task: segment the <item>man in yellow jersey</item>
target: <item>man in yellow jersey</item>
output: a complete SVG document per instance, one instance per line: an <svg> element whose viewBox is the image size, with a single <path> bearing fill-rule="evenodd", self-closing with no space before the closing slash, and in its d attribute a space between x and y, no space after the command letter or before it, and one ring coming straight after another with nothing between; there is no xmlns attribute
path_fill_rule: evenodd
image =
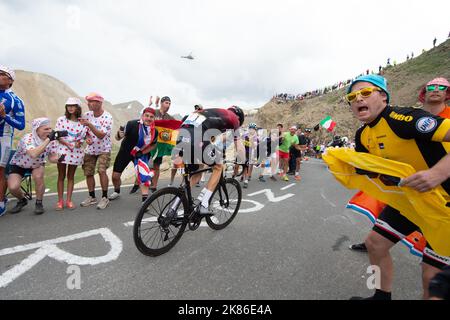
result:
<svg viewBox="0 0 450 320"><path fill-rule="evenodd" d="M419 94L419 100L423 105L423 109L435 115L445 118L450 119L450 107L446 105L446 101L450 100L450 84L448 80L444 78L436 78L427 83L421 90ZM367 249L365 243L361 243L357 244L350 245L351 250L362 252L367 252Z"/></svg>
<svg viewBox="0 0 450 320"><path fill-rule="evenodd" d="M420 192L426 192L440 185L450 195L450 144L445 142L450 142L450 120L439 117L420 109L393 107L389 105L390 99L386 79L377 75L365 75L355 80L350 86L347 92L346 99L350 105L354 116L365 124L356 133L356 151L369 153L384 158L410 164L417 172L403 181L403 186L412 188ZM367 238L366 243L371 264L380 268L381 272L381 286L369 300L391 300L393 264L389 251L398 242L419 228L412 223L399 212L388 205L380 215L372 231ZM424 297L428 298L428 283L441 269L450 264L450 258L441 256L434 252L428 244L423 256L423 265Z"/></svg>

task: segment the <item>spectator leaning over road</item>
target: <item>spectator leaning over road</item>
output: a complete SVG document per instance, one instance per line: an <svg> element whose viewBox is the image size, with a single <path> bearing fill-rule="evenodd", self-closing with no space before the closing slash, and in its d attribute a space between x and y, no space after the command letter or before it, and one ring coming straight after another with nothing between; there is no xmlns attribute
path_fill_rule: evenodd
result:
<svg viewBox="0 0 450 320"><path fill-rule="evenodd" d="M87 183L89 193L89 197L81 203L82 208L97 204L97 209L102 210L106 208L109 203L108 194L108 189L109 181L107 171L110 165L111 159L112 144L111 139L111 133L113 125L113 119L110 113L103 109L103 104L104 98L100 95L96 93L91 93L86 98L88 104L89 110L80 121L83 126L87 127L88 131L86 141L88 145L85 152L83 168ZM97 202L95 191L95 170L98 163L98 171L100 178L100 182L102 189L102 198L100 202Z"/></svg>
<svg viewBox="0 0 450 320"><path fill-rule="evenodd" d="M160 155L158 152L158 147L150 153L153 160L153 167L155 175L152 180L152 185L150 189L153 193L157 190L158 182L160 174L160 167L163 161L163 156L171 156L169 155ZM166 96L159 101L159 98L157 98L156 105L160 102L160 108L156 110L155 115L155 120L176 120L168 114L171 106L171 99ZM135 193L140 187L136 180L135 184L129 193L131 194ZM174 179L177 170L173 168L171 174Z"/></svg>
<svg viewBox="0 0 450 320"><path fill-rule="evenodd" d="M52 131L49 118L39 118L32 121L32 133L25 135L20 141L16 152L11 160L8 181L8 187L10 191L18 200L16 206L8 211L12 214L18 214L28 203L21 189L21 183L25 174L31 174L35 184L36 196L35 214L42 215L45 211L43 207L43 197L45 190L44 178L45 166L45 159L48 155L50 162L56 163L58 158L56 154L51 154L51 148L50 143L55 140L66 135L67 133Z"/></svg>
<svg viewBox="0 0 450 320"><path fill-rule="evenodd" d="M444 142L450 142L450 120L439 117L420 109L393 107L389 105L390 95L387 89L387 82L385 78L378 76L372 75L358 78L350 86L347 92L346 98L355 117L365 125L356 132L356 151L368 153L384 158L409 164L416 170L415 174L402 180L402 187L408 187L423 193L441 185L446 194L450 194L450 149L449 144ZM366 245L369 253L370 263L379 267L381 271L381 283L375 294L367 300L390 300L393 280L393 262L389 252L394 245L415 231L419 231L417 226L410 221L398 211L388 205L380 214L372 232L367 236ZM449 264L450 257L444 257L435 252L428 243L423 253L422 274L424 293L424 298L428 299L428 283L442 268Z"/></svg>
<svg viewBox="0 0 450 320"><path fill-rule="evenodd" d="M282 172L282 180L288 182L289 180L287 175L290 152L291 146L295 146L297 150L301 151L299 144L298 135L297 137L296 133L298 129L295 125L290 128L290 132L283 133L283 140L282 144L278 147L278 153L280 161L280 165Z"/></svg>
<svg viewBox="0 0 450 320"><path fill-rule="evenodd" d="M450 83L444 78L436 78L428 83L422 88L419 94L419 100L423 105L423 109L435 115L445 118L450 119L450 107L446 105L446 101L450 100ZM350 246L351 250L362 252L367 252L367 248L364 242L358 244L354 244Z"/></svg>
<svg viewBox="0 0 450 320"><path fill-rule="evenodd" d="M123 139L119 152L115 160L112 178L114 189L114 193L109 196L109 200L115 200L120 197L121 179L122 174L126 167L137 158L132 150L137 146L139 141L145 141L148 145L147 149L141 151L142 155L137 154L141 156L146 154L148 158L148 153L156 147L158 133L156 129L152 134L150 129L154 124L154 118L155 110L147 106L142 112L141 119L129 121L125 127L121 127L117 133L116 138L119 141ZM148 196L148 188L143 191L141 186L142 195ZM152 140L150 144L148 142L148 140Z"/></svg>
<svg viewBox="0 0 450 320"><path fill-rule="evenodd" d="M15 80L15 72L7 67L3 66L0 66L0 216L4 215L6 211L7 201L5 195L7 187L6 174L5 169L9 161L14 135L14 129L21 130L25 129L25 112L24 105L21 99L16 96L11 90L11 88Z"/></svg>
<svg viewBox="0 0 450 320"><path fill-rule="evenodd" d="M83 165L84 153L82 146L86 138L87 128L80 123L79 118L81 117L82 113L81 101L77 98L69 98L65 105L65 115L57 120L56 126L55 130L60 131L64 130L68 131L68 137L60 138L55 145L58 156L58 181L57 185L58 197L58 202L56 205L56 210L60 211L64 209L64 206L70 210L76 209L72 201L72 197L75 181L75 174L77 167ZM64 183L67 176L67 186L66 203L64 203Z"/></svg>

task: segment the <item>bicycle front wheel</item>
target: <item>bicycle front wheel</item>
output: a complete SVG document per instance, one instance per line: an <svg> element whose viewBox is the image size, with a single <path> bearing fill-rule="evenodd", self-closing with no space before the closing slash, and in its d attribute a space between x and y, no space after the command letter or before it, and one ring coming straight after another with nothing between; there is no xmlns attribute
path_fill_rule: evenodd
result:
<svg viewBox="0 0 450 320"><path fill-rule="evenodd" d="M234 179L230 178L225 180L224 186L220 184L211 198L210 208L213 210L214 216L206 218L206 221L210 228L217 230L221 230L227 227L234 219L239 211L242 199L242 190L238 181Z"/></svg>
<svg viewBox="0 0 450 320"><path fill-rule="evenodd" d="M188 211L188 206L186 198L182 190L174 188L166 188L154 193L143 205L137 215L134 225L133 234L135 244L139 251L145 255L155 257L164 254L174 247L181 237L187 225L187 218L184 213Z"/></svg>

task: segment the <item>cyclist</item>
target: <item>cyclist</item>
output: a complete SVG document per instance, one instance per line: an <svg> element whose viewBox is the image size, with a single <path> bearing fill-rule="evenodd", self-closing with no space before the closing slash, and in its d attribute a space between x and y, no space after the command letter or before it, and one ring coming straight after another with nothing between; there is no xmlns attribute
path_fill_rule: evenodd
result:
<svg viewBox="0 0 450 320"><path fill-rule="evenodd" d="M412 108L401 108L389 106L390 95L387 89L387 80L379 75L368 75L357 78L348 88L346 99L349 104L354 115L358 120L366 124L356 132L356 151L368 153L409 164L415 168L417 173L403 180L402 186L409 187L419 192L426 192L440 185L450 195L450 154L450 145L443 142L450 142L450 120L435 116L423 110ZM417 230L417 226L412 223L399 212L388 205L380 214L373 230L369 235L366 242L371 264L379 266L381 270L381 286L369 300L391 300L391 295L393 272L393 263L389 252L392 247L406 236ZM428 298L428 283L442 268L449 264L450 258L441 256L435 252L428 243L423 255L423 272L424 298Z"/></svg>
<svg viewBox="0 0 450 320"><path fill-rule="evenodd" d="M5 169L8 163L14 135L14 129L20 130L24 130L25 126L25 114L24 105L21 99L16 96L11 90L11 88L16 78L15 73L13 70L5 66L0 66L0 216L5 215L7 199L5 196L7 185L5 174Z"/></svg>
<svg viewBox="0 0 450 320"><path fill-rule="evenodd" d="M220 179L223 169L223 150L234 141L234 131L238 130L243 124L245 117L243 110L236 106L226 109L205 109L196 111L185 118L181 127L177 143L173 153L175 157L179 155L183 157L183 161L190 172L199 170L200 164L213 165L213 171L208 181L206 186L201 192L197 200L200 202L199 211L200 215L212 215L209 208L209 201ZM197 174L191 177L191 186L195 186L201 178L201 174ZM175 201L174 208L178 205ZM214 144L210 142L214 139Z"/></svg>

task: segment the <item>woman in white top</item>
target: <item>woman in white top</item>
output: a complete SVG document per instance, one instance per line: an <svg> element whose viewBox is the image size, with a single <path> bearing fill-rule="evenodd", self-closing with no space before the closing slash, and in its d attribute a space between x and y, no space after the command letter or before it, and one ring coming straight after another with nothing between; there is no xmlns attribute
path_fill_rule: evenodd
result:
<svg viewBox="0 0 450 320"><path fill-rule="evenodd" d="M59 158L58 163L58 181L57 185L58 195L58 202L55 210L60 211L64 209L64 206L71 210L75 209L75 206L72 201L72 196L74 188L75 178L75 174L77 167L83 164L84 154L82 147L86 138L87 128L80 123L79 119L82 114L81 101L77 98L69 98L66 103L65 108L65 116L61 117L57 120L56 129L58 131L68 131L68 136L58 140L56 154L57 152ZM64 204L64 183L67 176L67 200Z"/></svg>

